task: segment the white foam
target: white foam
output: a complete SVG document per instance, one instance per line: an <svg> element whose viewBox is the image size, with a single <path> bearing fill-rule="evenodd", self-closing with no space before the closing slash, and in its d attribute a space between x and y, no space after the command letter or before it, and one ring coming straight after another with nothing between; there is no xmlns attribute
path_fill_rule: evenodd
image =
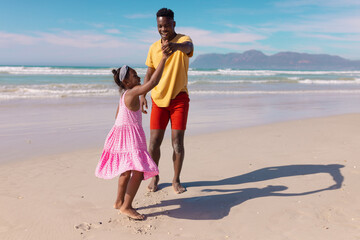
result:
<svg viewBox="0 0 360 240"><path fill-rule="evenodd" d="M285 81L283 80L197 80L195 81L190 81L189 80L188 85L205 84L239 84L243 83L248 84L255 84L274 83L280 83Z"/></svg>
<svg viewBox="0 0 360 240"><path fill-rule="evenodd" d="M16 87L0 87L0 100L21 99L51 98L78 97L101 96L114 96L118 95L118 90L111 88L102 88L91 86L84 88L84 86L79 86L76 85L72 86L67 86L63 88L59 88L59 87L51 89L43 87L26 86ZM360 89L356 90L309 90L279 91L238 91L216 90L190 90L190 94L199 95L278 95L311 94L360 94Z"/></svg>
<svg viewBox="0 0 360 240"><path fill-rule="evenodd" d="M189 75L195 75L193 76L200 75L221 75L254 76L264 76L285 75L339 75L356 76L360 76L360 71L302 71L280 70L244 70L224 69L219 69L215 70L189 70ZM296 80L298 79L294 79L292 80Z"/></svg>
<svg viewBox="0 0 360 240"><path fill-rule="evenodd" d="M269 70L243 70L227 69L205 70L196 70L190 68L188 72L189 76L210 75L221 75L244 76L260 76L289 75L339 75L356 76L360 76L360 71L291 71ZM6 74L21 75L111 75L112 68L97 68L55 67L37 67L15 66L0 66L0 73ZM139 75L145 75L148 68L134 68Z"/></svg>
<svg viewBox="0 0 360 240"><path fill-rule="evenodd" d="M4 67L0 67L0 73L6 74L17 75L112 75L112 73L111 72L113 68L68 68L46 67L12 67L2 66ZM146 69L142 68L135 68L135 69L139 75L143 75L146 73Z"/></svg>
<svg viewBox="0 0 360 240"><path fill-rule="evenodd" d="M272 76L277 74L273 72L266 70L239 70L223 69L219 69L217 70L189 70L188 75L190 76L209 75L224 75L243 76Z"/></svg>
<svg viewBox="0 0 360 240"><path fill-rule="evenodd" d="M322 84L335 85L352 84L360 84L360 79L348 80L326 80L310 79L307 79L303 80L297 81L302 84Z"/></svg>
<svg viewBox="0 0 360 240"><path fill-rule="evenodd" d="M51 84L49 85L27 85L15 86L17 85L0 86L0 99L13 99L36 98L50 98L73 97L96 96L109 96L118 94L118 90L110 88L104 85L94 84Z"/></svg>
<svg viewBox="0 0 360 240"><path fill-rule="evenodd" d="M360 90L313 90L293 91L218 91L214 90L210 91L204 91L198 90L200 91L190 91L190 94L203 95L282 95L303 94L360 94Z"/></svg>
<svg viewBox="0 0 360 240"><path fill-rule="evenodd" d="M360 76L360 71L271 71L277 74L297 75L343 75L356 76Z"/></svg>
<svg viewBox="0 0 360 240"><path fill-rule="evenodd" d="M294 80L294 81L302 79L299 77L288 77L289 80Z"/></svg>

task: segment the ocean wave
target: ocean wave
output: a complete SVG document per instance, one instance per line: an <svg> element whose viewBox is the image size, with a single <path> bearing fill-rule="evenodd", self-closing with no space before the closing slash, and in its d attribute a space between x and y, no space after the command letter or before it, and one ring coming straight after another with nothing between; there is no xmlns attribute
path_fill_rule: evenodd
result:
<svg viewBox="0 0 360 240"><path fill-rule="evenodd" d="M36 86L12 86L14 87L6 86L0 86L0 100L23 99L53 98L79 97L114 96L119 94L117 89L99 85L82 85L70 84L65 86L57 85L52 85L52 87L42 85ZM256 90L252 91L240 90L233 91L229 90L189 90L190 94L199 95L277 95L322 94L360 94L360 89L356 90L270 90L266 91L262 90Z"/></svg>
<svg viewBox="0 0 360 240"><path fill-rule="evenodd" d="M74 97L97 96L109 96L118 94L118 90L110 88L104 85L96 84L51 84L49 85L23 85L19 86L15 85L0 86L0 99L10 99L43 98L53 98Z"/></svg>
<svg viewBox="0 0 360 240"><path fill-rule="evenodd" d="M289 71L285 70L283 71L279 71L275 70L277 71L271 71L277 74L297 75L343 75L356 76L360 76L360 71Z"/></svg>
<svg viewBox="0 0 360 240"><path fill-rule="evenodd" d="M276 75L276 73L272 71L266 70L240 70L222 69L219 69L215 70L189 70L188 75L190 76L209 75L224 75L243 76L271 76Z"/></svg>
<svg viewBox="0 0 360 240"><path fill-rule="evenodd" d="M189 80L188 85L195 85L218 84L274 84L278 83L282 84L283 83L306 84L324 84L322 85L336 84L340 85L345 84L345 85L350 84L360 84L360 79L354 78L355 79L350 78L344 79L331 80L325 79L302 79L299 77L288 77L286 78L273 78L265 80L251 80L247 79L241 80L230 80L226 79L222 80L196 80L190 81Z"/></svg>
<svg viewBox="0 0 360 240"><path fill-rule="evenodd" d="M197 85L216 84L244 84L242 83L249 84L253 84L280 83L289 82L293 82L295 81L277 80L271 79L273 80L200 80L190 81L189 80L188 85Z"/></svg>
<svg viewBox="0 0 360 240"><path fill-rule="evenodd" d="M21 75L111 75L111 70L114 68L108 67L101 68L97 67L92 68L90 67L57 67L21 66L0 66L0 74ZM355 76L360 76L360 71L303 71L281 70L247 70L225 69L203 70L190 68L188 72L188 76L205 76L218 75L241 76L265 76L288 75L340 75ZM146 74L147 68L143 67L138 68L134 68L138 74L142 76Z"/></svg>
<svg viewBox="0 0 360 240"><path fill-rule="evenodd" d="M307 79L303 80L297 81L302 84L317 84L322 85L320 84L334 85L351 84L360 84L360 79L348 80L324 80L310 79Z"/></svg>
<svg viewBox="0 0 360 240"><path fill-rule="evenodd" d="M304 90L282 91L223 91L211 90L209 91L197 90L195 91L190 91L190 94L199 95L288 95L297 94L295 95L302 94L360 94L360 90Z"/></svg>
<svg viewBox="0 0 360 240"><path fill-rule="evenodd" d="M26 67L22 66L16 67L4 66L0 66L0 74L21 75L104 75L102 76L112 75L111 71L112 71L113 68L70 68L48 67ZM142 68L134 68L140 76L141 75L145 75L146 71L146 69Z"/></svg>
<svg viewBox="0 0 360 240"><path fill-rule="evenodd" d="M337 75L344 76L342 75L349 76L360 76L360 71L302 71L280 70L244 70L224 69L219 69L215 70L189 70L188 74L191 76L214 75L219 75L242 76L267 76L290 75L301 75L299 76L306 75ZM298 79L300 77L294 77L294 80Z"/></svg>

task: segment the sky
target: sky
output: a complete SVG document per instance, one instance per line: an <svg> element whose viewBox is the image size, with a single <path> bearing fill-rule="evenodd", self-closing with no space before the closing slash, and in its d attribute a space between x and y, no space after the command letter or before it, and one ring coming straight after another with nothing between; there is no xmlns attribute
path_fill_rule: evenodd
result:
<svg viewBox="0 0 360 240"><path fill-rule="evenodd" d="M175 14L176 32L190 36L195 46L193 61L199 54L241 52L253 49L259 50L269 55L279 52L288 51L307 53L336 55L353 60L360 60L360 0L311 0L240 1L214 0L200 1L196 0L168 1L147 0L143 1L101 0L102 1L78 0L45 1L37 0L0 0L0 65L50 65L73 66L116 66L122 64L144 66L149 46L160 38L156 25L156 11L164 7L172 9Z"/></svg>

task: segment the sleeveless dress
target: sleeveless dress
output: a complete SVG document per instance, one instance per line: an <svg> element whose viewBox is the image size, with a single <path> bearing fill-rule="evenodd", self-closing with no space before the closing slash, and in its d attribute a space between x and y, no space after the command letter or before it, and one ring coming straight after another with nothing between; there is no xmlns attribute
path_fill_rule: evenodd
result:
<svg viewBox="0 0 360 240"><path fill-rule="evenodd" d="M144 173L144 180L159 174L158 167L152 159L147 150L146 139L144 131L142 127L142 113L140 108L137 112L129 110L125 105L124 98L127 92L126 90L120 99L118 115L114 125L107 136L104 146L103 152L95 171L95 175L100 178L109 179L116 177L129 170L135 170Z"/></svg>

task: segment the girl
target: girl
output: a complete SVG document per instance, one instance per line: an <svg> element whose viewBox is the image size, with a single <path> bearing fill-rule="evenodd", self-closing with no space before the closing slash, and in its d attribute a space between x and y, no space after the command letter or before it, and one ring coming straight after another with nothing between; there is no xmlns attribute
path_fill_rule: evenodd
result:
<svg viewBox="0 0 360 240"><path fill-rule="evenodd" d="M139 98L139 96L146 93L158 84L164 68L168 54L164 52L160 63L149 81L142 85L138 76L135 70L125 65L117 70L113 69L114 79L115 83L119 86L121 95L117 111L115 124L109 133L105 141L103 153L95 171L95 175L100 178L109 179L113 178L119 175L117 198L113 208L118 209L123 214L134 220L142 220L146 217L136 211L132 206L133 200L142 180L145 180L159 174L158 167L151 158L147 150L145 135L142 126L142 119Z"/></svg>

